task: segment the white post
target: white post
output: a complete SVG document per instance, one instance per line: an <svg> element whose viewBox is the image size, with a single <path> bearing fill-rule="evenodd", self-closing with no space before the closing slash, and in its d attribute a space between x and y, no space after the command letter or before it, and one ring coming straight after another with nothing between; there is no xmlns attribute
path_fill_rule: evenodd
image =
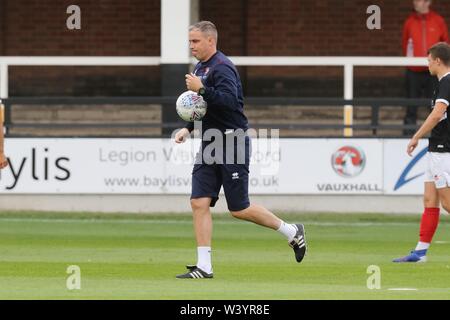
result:
<svg viewBox="0 0 450 320"><path fill-rule="evenodd" d="M190 24L191 14L191 0L161 0L161 64L189 64L189 47L188 28Z"/></svg>
<svg viewBox="0 0 450 320"><path fill-rule="evenodd" d="M353 87L354 81L353 76L354 68L353 64L344 64L344 99L349 99L347 100L353 99ZM344 125L353 125L353 105L344 105ZM344 128L344 137L349 137L353 136L353 128Z"/></svg>
<svg viewBox="0 0 450 320"><path fill-rule="evenodd" d="M8 98L8 65L4 63L0 64L0 99Z"/></svg>
<svg viewBox="0 0 450 320"><path fill-rule="evenodd" d="M199 1L201 0L191 0L191 13L190 17L191 21L190 23L192 24L198 22L199 20L199 11L200 5Z"/></svg>

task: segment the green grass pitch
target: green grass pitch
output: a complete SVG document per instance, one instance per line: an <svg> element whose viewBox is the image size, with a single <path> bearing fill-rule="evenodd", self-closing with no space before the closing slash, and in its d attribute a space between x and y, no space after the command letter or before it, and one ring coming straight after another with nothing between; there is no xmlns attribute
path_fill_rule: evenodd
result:
<svg viewBox="0 0 450 320"><path fill-rule="evenodd" d="M64 213L0 213L0 299L240 299L450 299L450 218L443 213L440 226L429 253L429 262L422 264L393 264L391 259L407 253L416 243L420 216L394 216L370 214L292 214L283 216L288 222L305 222L309 249L302 264L296 264L292 251L283 237L276 232L224 215L214 215L213 259L215 278L206 280L187 280L175 279L175 275L184 271L184 264L196 262L196 251L190 215L159 215ZM81 290L68 290L66 286L67 268L71 265L78 265L81 270ZM367 289L367 267L375 264L381 269L381 289ZM391 290L404 288L416 290Z"/></svg>

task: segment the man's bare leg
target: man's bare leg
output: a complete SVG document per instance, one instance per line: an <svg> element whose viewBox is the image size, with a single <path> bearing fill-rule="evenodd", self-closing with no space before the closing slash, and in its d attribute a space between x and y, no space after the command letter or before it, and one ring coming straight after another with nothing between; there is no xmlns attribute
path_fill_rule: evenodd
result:
<svg viewBox="0 0 450 320"><path fill-rule="evenodd" d="M283 221L276 216L271 212L262 206L254 204L252 204L247 208L240 211L231 211L232 215L237 218L255 223L259 225L267 227L276 230L278 230Z"/></svg>
<svg viewBox="0 0 450 320"><path fill-rule="evenodd" d="M249 221L262 226L276 230L282 234L287 238L290 245L294 250L297 262L301 262L306 252L306 242L304 228L303 224L289 224L285 222L264 207L256 204L251 204L248 208L238 211L231 211L231 214L235 217L244 220Z"/></svg>
<svg viewBox="0 0 450 320"><path fill-rule="evenodd" d="M197 267L201 269L207 273L212 273L211 253L212 231L213 227L212 222L212 218L210 210L210 205L212 198L203 198L191 199L191 206L193 213L193 220L194 230L196 238L197 244Z"/></svg>

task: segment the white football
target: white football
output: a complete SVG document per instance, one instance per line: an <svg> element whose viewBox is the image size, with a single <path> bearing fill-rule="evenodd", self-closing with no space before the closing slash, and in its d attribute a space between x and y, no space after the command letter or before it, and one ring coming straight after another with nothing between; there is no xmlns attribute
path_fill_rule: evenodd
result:
<svg viewBox="0 0 450 320"><path fill-rule="evenodd" d="M195 91L186 91L179 96L176 102L176 110L181 119L189 122L201 120L205 116L207 109L207 104L204 100L202 96L198 95Z"/></svg>

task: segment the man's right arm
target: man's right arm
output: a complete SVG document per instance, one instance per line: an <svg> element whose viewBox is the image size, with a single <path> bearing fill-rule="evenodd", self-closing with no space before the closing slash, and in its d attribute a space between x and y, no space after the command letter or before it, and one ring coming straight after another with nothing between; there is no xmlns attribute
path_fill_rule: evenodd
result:
<svg viewBox="0 0 450 320"><path fill-rule="evenodd" d="M4 111L3 106L1 106L0 115L0 169L1 169L5 168L8 164L8 162L5 156L4 151L4 125L3 127L4 119Z"/></svg>
<svg viewBox="0 0 450 320"><path fill-rule="evenodd" d="M190 133L187 128L182 128L175 134L174 141L177 143L184 143L189 135L190 135Z"/></svg>
<svg viewBox="0 0 450 320"><path fill-rule="evenodd" d="M419 129L411 139L407 147L407 152L410 156L414 150L417 146L420 139L422 138L434 128L438 123L444 119L448 108L450 104L450 81L443 80L439 84L439 94L436 99L436 104L430 114L426 119Z"/></svg>
<svg viewBox="0 0 450 320"><path fill-rule="evenodd" d="M448 105L442 102L437 102L432 111L418 130L411 139L407 147L407 153L411 156L413 151L414 151L418 144L420 139L421 139L428 133L441 121L447 110Z"/></svg>

